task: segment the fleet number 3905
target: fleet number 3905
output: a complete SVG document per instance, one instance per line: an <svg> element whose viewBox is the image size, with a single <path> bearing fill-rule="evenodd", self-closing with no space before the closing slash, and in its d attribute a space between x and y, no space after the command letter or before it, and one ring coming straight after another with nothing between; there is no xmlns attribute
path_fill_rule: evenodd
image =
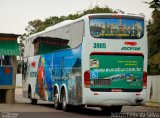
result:
<svg viewBox="0 0 160 118"><path fill-rule="evenodd" d="M93 48L106 48L106 43L93 43Z"/></svg>

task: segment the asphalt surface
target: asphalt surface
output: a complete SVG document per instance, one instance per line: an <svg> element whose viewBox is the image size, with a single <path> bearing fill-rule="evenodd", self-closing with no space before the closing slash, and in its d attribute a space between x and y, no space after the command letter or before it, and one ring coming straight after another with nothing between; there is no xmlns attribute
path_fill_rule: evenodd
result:
<svg viewBox="0 0 160 118"><path fill-rule="evenodd" d="M122 110L122 114L118 115L118 117L117 114L112 114L116 116L106 116L106 114L102 113L100 109L101 108L86 108L80 109L74 108L69 112L65 112L61 110L57 110L54 108L54 104L50 102L38 101L38 104L36 105L31 105L29 99L25 98L22 97L22 90L23 89L20 88L16 89L16 93L15 98L16 104L0 104L0 118L89 118L94 117L98 118L100 117L104 118L115 117L113 118L119 117L123 118L124 116L127 117L139 117L144 118L148 117L155 118L153 117L160 118L160 108L149 107L143 106L124 106Z"/></svg>

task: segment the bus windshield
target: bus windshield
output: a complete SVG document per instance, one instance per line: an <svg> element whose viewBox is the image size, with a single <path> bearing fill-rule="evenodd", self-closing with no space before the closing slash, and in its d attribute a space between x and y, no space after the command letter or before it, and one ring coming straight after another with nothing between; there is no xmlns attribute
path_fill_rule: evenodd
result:
<svg viewBox="0 0 160 118"><path fill-rule="evenodd" d="M118 18L111 17L107 18L99 18L94 17L96 18L90 18L90 32L91 36L95 38L110 39L139 39L143 37L144 33L144 19L142 18L131 18L133 17L125 18L126 17Z"/></svg>

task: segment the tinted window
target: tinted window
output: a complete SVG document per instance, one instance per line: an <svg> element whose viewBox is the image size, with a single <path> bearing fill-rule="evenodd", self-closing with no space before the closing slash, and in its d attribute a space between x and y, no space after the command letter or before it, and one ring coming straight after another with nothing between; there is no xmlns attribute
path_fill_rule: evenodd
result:
<svg viewBox="0 0 160 118"><path fill-rule="evenodd" d="M34 52L34 55L44 54L61 50L69 48L77 48L82 42L84 30L84 21L80 21L58 28L57 28L38 36L33 40L34 48L32 52Z"/></svg>

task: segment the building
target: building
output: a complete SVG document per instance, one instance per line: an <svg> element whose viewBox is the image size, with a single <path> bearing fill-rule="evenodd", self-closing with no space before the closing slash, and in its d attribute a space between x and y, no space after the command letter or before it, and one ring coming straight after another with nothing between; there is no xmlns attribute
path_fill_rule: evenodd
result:
<svg viewBox="0 0 160 118"><path fill-rule="evenodd" d="M17 41L17 37L21 36L20 35L14 34L10 34L0 33L0 97L0 102L2 103L6 103L11 104L9 103L14 103L15 93L15 88L16 78L17 66L16 68L17 63L16 56L20 55L19 45L18 45Z"/></svg>

